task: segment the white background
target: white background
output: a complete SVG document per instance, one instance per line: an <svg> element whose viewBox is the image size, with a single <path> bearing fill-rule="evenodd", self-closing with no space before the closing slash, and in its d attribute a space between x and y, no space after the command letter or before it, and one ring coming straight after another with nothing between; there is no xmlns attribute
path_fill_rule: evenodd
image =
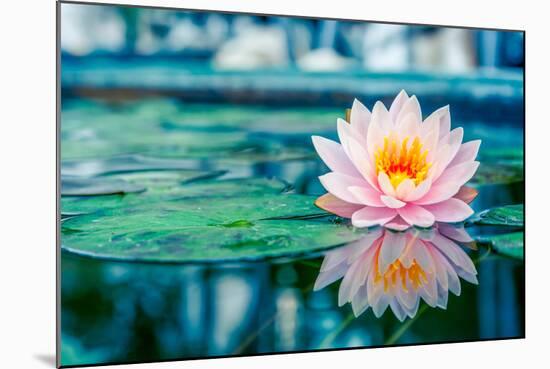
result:
<svg viewBox="0 0 550 369"><path fill-rule="evenodd" d="M405 0L368 1L340 0L331 2L284 0L217 0L127 1L119 0L123 3L315 16L522 29L527 31L527 77L526 82L527 132L527 339L521 340L316 353L124 366L117 368L192 368L263 369L300 366L309 368L384 367L460 368L467 367L515 368L527 366L539 367L548 365L549 334L548 313L550 243L544 231L550 217L547 208L550 204L550 108L548 86L549 78L550 22L542 1L435 0L431 1ZM55 348L55 2L50 0L2 2L0 14L1 39L0 90L0 170L0 368L54 367Z"/></svg>

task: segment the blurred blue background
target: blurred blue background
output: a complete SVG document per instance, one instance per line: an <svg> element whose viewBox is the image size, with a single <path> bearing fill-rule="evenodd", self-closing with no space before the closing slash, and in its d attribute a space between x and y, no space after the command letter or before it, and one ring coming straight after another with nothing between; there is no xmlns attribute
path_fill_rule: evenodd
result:
<svg viewBox="0 0 550 369"><path fill-rule="evenodd" d="M267 16L106 6L66 4L62 8L63 27L62 38L62 50L65 57L105 56L123 58L143 57L206 62L220 70L250 70L268 68L276 69L295 68L307 71L339 71L353 69L379 71L425 70L458 73L472 72L480 68L490 69L523 68L523 33L483 30L419 26Z"/></svg>
<svg viewBox="0 0 550 369"><path fill-rule="evenodd" d="M357 97L369 107L380 98L388 104L401 88L422 97L422 104L426 111L447 104L454 106L458 119L492 115L496 119L523 117L523 32L516 32L326 20L288 17L249 15L123 7L64 4L61 10L62 87L65 95L77 92L95 95L102 91L114 98L122 98L134 91L174 96L187 101L249 103L276 105L315 105L346 107ZM484 109L490 104L496 109Z"/></svg>

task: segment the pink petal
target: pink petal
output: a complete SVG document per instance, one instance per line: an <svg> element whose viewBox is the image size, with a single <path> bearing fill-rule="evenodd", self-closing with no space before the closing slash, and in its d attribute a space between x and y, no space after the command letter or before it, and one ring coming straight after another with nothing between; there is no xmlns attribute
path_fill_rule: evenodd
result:
<svg viewBox="0 0 550 369"><path fill-rule="evenodd" d="M451 155L451 160L455 157L461 147L464 133L463 127L459 127L454 129L449 133L449 141L448 141L452 148Z"/></svg>
<svg viewBox="0 0 550 369"><path fill-rule="evenodd" d="M450 167L466 162L473 161L476 157L478 153L481 142L481 140L470 141L465 143L461 145L457 153L451 162L450 161L449 167Z"/></svg>
<svg viewBox="0 0 550 369"><path fill-rule="evenodd" d="M318 207L324 210L337 215L341 217L347 218L351 218L352 214L363 207L363 205L352 204L340 199L333 195L328 193L323 195L316 199L315 204Z"/></svg>
<svg viewBox="0 0 550 369"><path fill-rule="evenodd" d="M422 117L420 105L415 95L414 95L408 99L403 106L398 115L396 121L397 125L401 125L401 120L405 118L409 114L413 115L415 121L419 123L422 122Z"/></svg>
<svg viewBox="0 0 550 369"><path fill-rule="evenodd" d="M360 256L365 254L365 252L371 249L377 249L378 245L377 243L382 241L382 237L384 233L384 229L382 227L378 227L378 228L370 230L366 235L355 241L349 244L345 248L349 247L351 248L348 253L347 260L348 264L355 262Z"/></svg>
<svg viewBox="0 0 550 369"><path fill-rule="evenodd" d="M356 317L360 316L361 314L367 310L369 306L368 302L368 298L367 289L366 285L362 285L352 300L352 309L355 316Z"/></svg>
<svg viewBox="0 0 550 369"><path fill-rule="evenodd" d="M363 204L368 206L379 207L385 207L386 205L381 201L380 197L380 193L368 187L351 186L347 189L353 194L353 196Z"/></svg>
<svg viewBox="0 0 550 369"><path fill-rule="evenodd" d="M381 274L385 273L388 267L399 258L403 251L405 247L406 243L406 234L402 232L396 232L386 231L384 237L378 259L378 269Z"/></svg>
<svg viewBox="0 0 550 369"><path fill-rule="evenodd" d="M451 150L451 146L448 144L443 144L439 143L437 149L434 159L432 168L428 171L428 177L433 183L437 179L446 167L448 162L450 161Z"/></svg>
<svg viewBox="0 0 550 369"><path fill-rule="evenodd" d="M460 268L467 273L475 276L477 272L473 263L469 256L463 251L461 247L451 240L445 237L438 233L439 234L434 235L434 239L432 240L432 244L436 247L453 262L456 266Z"/></svg>
<svg viewBox="0 0 550 369"><path fill-rule="evenodd" d="M422 198L414 202L417 204L424 205L438 203L454 196L459 190L461 186L472 178L479 166L479 162L466 162L447 169L443 172L439 178L432 186L429 192Z"/></svg>
<svg viewBox="0 0 550 369"><path fill-rule="evenodd" d="M403 181L397 186L396 193L396 197L401 200L406 200L410 195L410 194L414 192L416 188L414 183L411 179L407 179Z"/></svg>
<svg viewBox="0 0 550 369"><path fill-rule="evenodd" d="M440 123L440 138L448 132L450 131L451 127L451 119L449 106L448 105L446 106L441 108Z"/></svg>
<svg viewBox="0 0 550 369"><path fill-rule="evenodd" d="M406 203L394 198L394 197L383 195L380 198L381 202L386 206L390 208L396 209L401 208L406 205Z"/></svg>
<svg viewBox="0 0 550 369"><path fill-rule="evenodd" d="M368 227L376 225L383 225L393 219L397 215L397 211L395 209L370 207L367 206L362 209L355 212L352 216L352 224L356 227Z"/></svg>
<svg viewBox="0 0 550 369"><path fill-rule="evenodd" d="M467 254L460 248L458 248L456 252L458 258L458 262L456 264L459 268L466 272L466 273L474 276L477 275L477 271L473 262ZM477 282L477 279L474 280L476 281L471 283L473 283Z"/></svg>
<svg viewBox="0 0 550 369"><path fill-rule="evenodd" d="M438 296L437 307L442 308L440 309L445 309L447 308L448 296L448 291L445 289L439 284L438 285Z"/></svg>
<svg viewBox="0 0 550 369"><path fill-rule="evenodd" d="M400 138L402 139L406 137L413 138L419 136L420 132L420 122L414 114L409 113L401 119L397 125L396 129L399 133Z"/></svg>
<svg viewBox="0 0 550 369"><path fill-rule="evenodd" d="M433 259L434 259L436 266L441 267L446 275L447 281L447 289L456 295L459 296L461 292L461 288L460 281L457 274L455 269L450 263L446 257L441 253L438 248L432 246L431 250Z"/></svg>
<svg viewBox="0 0 550 369"><path fill-rule="evenodd" d="M350 157L354 166L361 174L364 179L370 184L373 189L377 190L379 189L377 181L375 172L371 163L370 158L367 152L359 143L356 139L352 138L348 138L347 143L348 147L347 147L346 151Z"/></svg>
<svg viewBox="0 0 550 369"><path fill-rule="evenodd" d="M340 286L339 293L339 302L350 302L358 291L362 285L364 285L368 274L373 264L373 259L376 250L370 249L362 255L351 267L349 271L345 276Z"/></svg>
<svg viewBox="0 0 550 369"><path fill-rule="evenodd" d="M423 181L411 192L403 199L408 202L412 202L417 200L423 197L431 188L431 180L428 178Z"/></svg>
<svg viewBox="0 0 550 369"><path fill-rule="evenodd" d="M381 294L377 300L370 306L372 306L372 310L376 318L380 318L387 308L391 300L390 301L390 296L389 296L385 294ZM384 289L380 287L381 291L382 290Z"/></svg>
<svg viewBox="0 0 550 369"><path fill-rule="evenodd" d="M403 106L409 99L409 97L407 93L403 90L401 90L392 103L389 110L390 116L392 120L394 123L397 121L397 117Z"/></svg>
<svg viewBox="0 0 550 369"><path fill-rule="evenodd" d="M349 203L356 204L362 204L348 189L352 186L365 187L369 186L366 181L362 179L345 175L340 173L330 172L330 173L320 176L319 179L321 183L327 191L342 200Z"/></svg>
<svg viewBox="0 0 550 369"><path fill-rule="evenodd" d="M437 232L434 236L431 242L432 245L438 248L440 252L444 254L448 259L452 261L455 265L458 264L460 258L458 254L459 250L461 253L462 251L456 243Z"/></svg>
<svg viewBox="0 0 550 369"><path fill-rule="evenodd" d="M386 195L395 197L396 196L395 191L393 187L387 174L383 172L380 172L378 176L378 184L382 192Z"/></svg>
<svg viewBox="0 0 550 369"><path fill-rule="evenodd" d="M390 300L390 307L396 318L401 322L402 322L406 319L407 315L407 314L398 299L393 298L395 299Z"/></svg>
<svg viewBox="0 0 550 369"><path fill-rule="evenodd" d="M355 280L356 278L360 277L360 273L357 272L361 268L362 264L357 262L350 266L348 270L345 274L343 278L339 288L338 301L338 306L341 306L350 301L353 295L356 291L352 290L353 285L356 285Z"/></svg>
<svg viewBox="0 0 550 369"><path fill-rule="evenodd" d="M384 137L388 134L393 125L391 118L388 112L385 107L382 103L378 101L375 105L372 113L367 136L367 150L370 157L374 157L375 154L378 148L382 146L384 141Z"/></svg>
<svg viewBox="0 0 550 369"><path fill-rule="evenodd" d="M458 192L458 193L454 195L454 198L456 198L461 200L468 204L472 202L477 196L478 195L478 191L474 188L466 186L462 186Z"/></svg>
<svg viewBox="0 0 550 369"><path fill-rule="evenodd" d="M330 270L326 272L320 272L315 282L313 290L317 291L322 289L328 285L333 283L344 276L347 271L348 271L349 267L347 264L343 263L336 268Z"/></svg>
<svg viewBox="0 0 550 369"><path fill-rule="evenodd" d="M416 243L417 235L410 231L406 232L407 237L406 246L399 258L400 261L402 265L406 268L410 268L412 264L413 260L412 253L411 254L412 249L412 245L413 245L415 241Z"/></svg>
<svg viewBox="0 0 550 369"><path fill-rule="evenodd" d="M450 224L440 223L438 225L438 229L441 234L450 239L458 242L465 243L473 242L474 241L464 228L465 227L458 227Z"/></svg>
<svg viewBox="0 0 550 369"><path fill-rule="evenodd" d="M449 289L448 288L448 278L446 269L439 259L441 256L438 250L432 245L428 243L426 245L429 252L434 262L435 271L435 275L439 285L445 290Z"/></svg>
<svg viewBox="0 0 550 369"><path fill-rule="evenodd" d="M430 241L433 237L435 228L431 227L433 228L420 229L416 231L418 232L417 235L419 239L426 241Z"/></svg>
<svg viewBox="0 0 550 369"><path fill-rule="evenodd" d="M404 231L410 228L412 226L411 225L403 220L400 216L396 216L396 217L384 225L385 228L396 231Z"/></svg>
<svg viewBox="0 0 550 369"><path fill-rule="evenodd" d="M324 258L322 264L320 268L320 272L326 272L336 268L341 264L348 265L347 260L351 250L355 247L352 242L352 244L344 247L337 248L327 253Z"/></svg>
<svg viewBox="0 0 550 369"><path fill-rule="evenodd" d="M434 145L439 141L440 119L439 115L432 114L420 125L420 136L425 145L427 149L431 150L435 149ZM427 139L429 135L433 135L433 139L430 139L430 143L431 144L427 145Z"/></svg>
<svg viewBox="0 0 550 369"><path fill-rule="evenodd" d="M367 284L366 282L367 289L368 301L369 305L373 306L373 304L377 303L380 298L383 294L384 290L383 287L383 283L375 283L375 278L376 276L374 272L375 267L371 269L367 277Z"/></svg>
<svg viewBox="0 0 550 369"><path fill-rule="evenodd" d="M360 173L356 169L352 162L345 153L341 145L334 141L318 136L312 136L312 141L317 152L323 161L332 171L337 172L355 177L361 177Z"/></svg>
<svg viewBox="0 0 550 369"><path fill-rule="evenodd" d="M412 244L411 250L411 254L414 259L423 270L427 272L431 272L435 271L435 267L434 262L424 242L418 239Z"/></svg>
<svg viewBox="0 0 550 369"><path fill-rule="evenodd" d="M478 285L478 282L476 274L472 274L467 272L462 269L457 269L457 274L463 279L475 285Z"/></svg>
<svg viewBox="0 0 550 369"><path fill-rule="evenodd" d="M407 222L412 225L416 225L422 227L427 227L432 226L435 220L434 215L427 210L420 206L409 203L404 207L397 210L400 216Z"/></svg>
<svg viewBox="0 0 550 369"><path fill-rule="evenodd" d="M371 268L371 272L368 277L367 281L367 293L369 297L369 304L372 308L372 313L373 311L375 317L379 318L384 312L388 306L390 300L390 296L384 293L384 283L368 283L369 282L375 280Z"/></svg>
<svg viewBox="0 0 550 369"><path fill-rule="evenodd" d="M418 205L424 205L436 203L446 200L452 197L456 193L458 192L459 187L454 185L442 185L436 186L434 185L426 195L422 198L413 202Z"/></svg>
<svg viewBox="0 0 550 369"><path fill-rule="evenodd" d="M422 139L424 149L428 151L428 155L426 156L426 160L429 162L433 162L437 157L436 155L439 142L438 134L439 134L438 128L437 128L432 131L428 132Z"/></svg>
<svg viewBox="0 0 550 369"><path fill-rule="evenodd" d="M437 156L435 160L437 160L437 169L434 173L432 177L432 181L436 181L443 171L448 168L449 164L453 159L457 153L460 148L463 136L463 131L462 127L458 127L450 132L450 133L440 140L439 144L448 145L449 147L448 151L445 156Z"/></svg>
<svg viewBox="0 0 550 369"><path fill-rule="evenodd" d="M408 309L413 309L416 303L417 297L417 293L414 288L408 288L408 286L406 291L402 288L397 288L397 296L400 302ZM401 273L403 272L399 271L398 273L399 273L397 280L402 280Z"/></svg>
<svg viewBox="0 0 550 369"><path fill-rule="evenodd" d="M357 134L350 124L344 120L338 117L337 122L337 129L339 140L347 156L351 159L351 156L348 150L348 146L349 146L348 142L349 138L356 137Z"/></svg>
<svg viewBox="0 0 550 369"><path fill-rule="evenodd" d="M381 101L377 101L374 106L371 117L371 122L374 121L383 129L388 132L393 126L391 118L389 112L385 106Z"/></svg>
<svg viewBox="0 0 550 369"><path fill-rule="evenodd" d="M447 105L434 111L427 119L430 119L432 116L437 118L439 121L439 138L441 139L442 138L450 132L451 125L450 114L449 106Z"/></svg>
<svg viewBox="0 0 550 369"><path fill-rule="evenodd" d="M436 204L430 205L425 205L424 208L435 216L435 220L441 222L459 222L463 221L473 214L473 211L467 204L460 200L455 198L452 198Z"/></svg>
<svg viewBox="0 0 550 369"><path fill-rule="evenodd" d="M352 106L351 113L350 121L351 125L356 131L360 138L364 140L359 142L366 142L367 133L371 117L371 113L359 100L355 99Z"/></svg>
<svg viewBox="0 0 550 369"><path fill-rule="evenodd" d="M432 278L428 278L428 281L424 284L422 288L419 289L419 294L429 306L434 307L436 307L437 303L438 296L437 295L437 285L434 279Z"/></svg>

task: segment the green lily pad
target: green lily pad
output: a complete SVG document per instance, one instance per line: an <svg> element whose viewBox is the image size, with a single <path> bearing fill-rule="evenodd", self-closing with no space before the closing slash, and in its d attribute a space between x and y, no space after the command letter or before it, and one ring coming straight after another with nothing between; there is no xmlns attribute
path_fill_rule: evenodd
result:
<svg viewBox="0 0 550 369"><path fill-rule="evenodd" d="M319 210L313 204L316 197L285 193L263 193L252 194L242 191L239 193L215 198L206 196L177 198L100 210L92 214L69 218L62 224L62 246L65 250L79 254L95 257L131 261L170 262L201 262L247 260L287 256L325 249L351 242L363 236L365 232L335 221L333 217L296 220L281 219L273 220L268 219L299 214L318 214ZM205 189L216 185L208 184Z"/></svg>
<svg viewBox="0 0 550 369"><path fill-rule="evenodd" d="M507 256L514 258L523 260L524 256L524 232L516 232L512 233L490 236L481 236L477 238L478 242L490 244L493 250L498 253Z"/></svg>
<svg viewBox="0 0 550 369"><path fill-rule="evenodd" d="M503 184L505 185L524 181L523 172L523 163L521 162L495 163L482 162L478 170L475 175L469 183L470 184L476 186Z"/></svg>
<svg viewBox="0 0 550 369"><path fill-rule="evenodd" d="M334 128L334 111L319 111L315 109L298 110L294 112L281 111L276 117L270 117L266 109L232 106L187 105L166 101L151 100L138 103L123 104L117 107L104 104L90 103L69 104L63 107L61 128L63 168L67 175L75 172L119 170L117 166L125 170L135 167L135 163L124 162L120 163L104 162L99 167L75 165L69 161L88 159L108 159L112 157L137 154L154 157L192 160L206 159L222 162L253 163L314 158L314 152L309 140L311 134L317 132L331 132ZM137 167L165 165L171 166L179 163L141 163ZM282 137L265 134L270 128L274 132L283 130L287 136ZM301 138L290 142L286 139L297 135Z"/></svg>
<svg viewBox="0 0 550 369"><path fill-rule="evenodd" d="M495 148L485 149L481 151L480 156L481 161L499 162L518 163L522 163L524 159L524 152L523 147L499 147Z"/></svg>
<svg viewBox="0 0 550 369"><path fill-rule="evenodd" d="M87 178L63 177L61 183L61 192L62 196L82 196L103 195L120 194L133 193L145 191L145 187L119 179Z"/></svg>
<svg viewBox="0 0 550 369"><path fill-rule="evenodd" d="M236 179L196 182L189 180L191 174L195 173L195 179L207 177L209 173L212 178L216 172L185 172L178 171L174 172L148 172L128 173L117 175L115 177L123 179L127 182L147 188L146 192L104 196L76 197L61 197L61 214L87 214L107 209L136 206L146 206L157 202L178 199L191 199L197 197L208 198L214 200L222 198L231 198L241 194L253 195L270 194L279 194L288 189L288 183L275 179L258 178L246 179Z"/></svg>
<svg viewBox="0 0 550 369"><path fill-rule="evenodd" d="M488 209L480 212L472 217L468 222L473 224L484 225L496 225L520 227L524 227L524 207L522 203L517 205L510 205Z"/></svg>
<svg viewBox="0 0 550 369"><path fill-rule="evenodd" d="M95 176L131 172L170 170L181 169L181 170L192 169L192 163L188 160L184 160L164 159L147 157L140 155L124 155L110 158L86 160L69 160L61 162L61 171L62 175L75 176L84 176L88 177Z"/></svg>

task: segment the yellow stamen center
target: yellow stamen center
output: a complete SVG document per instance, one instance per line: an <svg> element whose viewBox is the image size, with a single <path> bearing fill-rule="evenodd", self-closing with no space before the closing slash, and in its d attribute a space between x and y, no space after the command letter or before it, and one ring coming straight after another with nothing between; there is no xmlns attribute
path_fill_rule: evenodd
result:
<svg viewBox="0 0 550 369"><path fill-rule="evenodd" d="M396 188L403 181L407 179L412 179L416 186L425 179L432 164L427 162L428 150L423 149L422 144L417 136L415 137L411 145L408 145L409 137L405 137L399 146L397 139L387 135L384 139L384 144L382 148L378 147L375 154L375 158L376 174L383 172L387 174L393 187Z"/></svg>

